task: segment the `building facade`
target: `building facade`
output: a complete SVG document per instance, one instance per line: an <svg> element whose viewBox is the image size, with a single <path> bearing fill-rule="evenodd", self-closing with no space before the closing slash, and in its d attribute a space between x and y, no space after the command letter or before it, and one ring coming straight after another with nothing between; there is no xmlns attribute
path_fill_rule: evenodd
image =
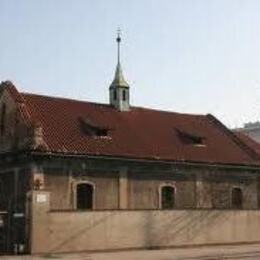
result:
<svg viewBox="0 0 260 260"><path fill-rule="evenodd" d="M244 126L245 127L234 130L237 131L241 132L245 134L251 138L255 141L259 143L260 143L260 122L256 122L254 123L250 123L244 124Z"/></svg>
<svg viewBox="0 0 260 260"><path fill-rule="evenodd" d="M260 208L259 154L250 144L228 129L212 115L196 115L175 113L130 106L130 88L123 76L119 56L115 77L109 88L110 104L102 104L24 93L20 92L10 81L2 82L0 97L0 196L0 206L3 222L7 228L2 228L3 250L10 252L26 251L32 253L137 248L208 243L206 238L191 238L189 232L176 241L168 234L167 243L163 240L151 242L153 228L164 222L166 217L174 221L178 213L183 220L188 209L193 220L210 221L220 214L218 210L256 210ZM111 221L115 228L110 232L107 225L81 238L82 233L77 233L71 238L70 233L89 225L90 230L95 230L95 221L116 215L116 220ZM129 221L129 226L139 234L132 238L130 234L122 239L122 233L127 234L127 227L122 225L126 220L126 213L136 218L136 222ZM141 221L147 212L157 220L153 224ZM218 234L218 240L208 240L214 243L223 243L225 234ZM106 240L107 236L116 237L114 242ZM242 242L251 241L258 238L247 237ZM53 245L40 242L49 238ZM230 243L238 237L231 235ZM62 244L52 247L58 241ZM118 36L118 49L121 40ZM162 232L161 225L158 234ZM124 245L118 242L126 241Z"/></svg>

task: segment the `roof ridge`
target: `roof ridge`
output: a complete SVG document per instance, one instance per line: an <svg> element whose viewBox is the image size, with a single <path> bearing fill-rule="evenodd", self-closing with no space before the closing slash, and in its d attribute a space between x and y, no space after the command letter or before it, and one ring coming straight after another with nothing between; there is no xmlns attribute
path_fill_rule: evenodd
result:
<svg viewBox="0 0 260 260"><path fill-rule="evenodd" d="M47 99L62 100L70 102L74 102L85 103L100 106L109 107L113 108L110 104L106 103L102 103L85 100L76 99L67 97L53 96L41 94L25 92L21 92L19 93L23 96L33 96L47 98ZM149 111L153 111L163 113L171 114L188 116L201 117L206 117L206 114L197 114L178 112L169 110L165 110L154 108L139 106L131 106L132 109L136 109Z"/></svg>
<svg viewBox="0 0 260 260"><path fill-rule="evenodd" d="M138 106L139 107L134 107L132 108L136 108L140 109L153 111L158 112L160 112L172 114L184 115L185 117L185 115L190 116L202 117L206 117L208 115L206 114L197 114L187 113L179 112L168 110L163 110L159 108L157 109L158 108L153 108Z"/></svg>
<svg viewBox="0 0 260 260"><path fill-rule="evenodd" d="M71 98L67 97L53 96L48 95L40 94L25 92L19 92L23 95L21 96L33 96L46 98L53 99L66 100L64 101L74 102L87 103L92 104L108 106L110 107L110 105L105 103L101 103L89 101L76 99Z"/></svg>

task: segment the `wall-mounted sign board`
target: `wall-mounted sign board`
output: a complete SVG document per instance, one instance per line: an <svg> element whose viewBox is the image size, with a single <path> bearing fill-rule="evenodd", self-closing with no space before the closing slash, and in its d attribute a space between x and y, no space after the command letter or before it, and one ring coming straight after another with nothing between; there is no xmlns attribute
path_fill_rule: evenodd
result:
<svg viewBox="0 0 260 260"><path fill-rule="evenodd" d="M47 201L47 199L46 194L37 194L36 197L36 202L39 203L43 203Z"/></svg>

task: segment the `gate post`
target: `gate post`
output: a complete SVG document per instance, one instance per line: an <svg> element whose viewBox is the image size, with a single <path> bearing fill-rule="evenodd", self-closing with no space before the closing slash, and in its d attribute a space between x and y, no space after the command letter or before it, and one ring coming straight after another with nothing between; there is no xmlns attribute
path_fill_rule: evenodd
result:
<svg viewBox="0 0 260 260"><path fill-rule="evenodd" d="M49 243L48 235L49 233L49 218L48 213L50 209L50 192L41 190L33 190L27 193L27 210L26 214L27 220L27 227L28 249L29 253L33 254L40 253L48 253Z"/></svg>

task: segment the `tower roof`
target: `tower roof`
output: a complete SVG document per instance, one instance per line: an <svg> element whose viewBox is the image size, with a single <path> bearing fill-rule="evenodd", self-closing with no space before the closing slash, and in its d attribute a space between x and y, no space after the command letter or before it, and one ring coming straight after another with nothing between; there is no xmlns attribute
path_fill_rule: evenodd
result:
<svg viewBox="0 0 260 260"><path fill-rule="evenodd" d="M111 87L129 87L129 86L125 79L124 78L120 62L120 60L117 65L114 78L110 86Z"/></svg>

